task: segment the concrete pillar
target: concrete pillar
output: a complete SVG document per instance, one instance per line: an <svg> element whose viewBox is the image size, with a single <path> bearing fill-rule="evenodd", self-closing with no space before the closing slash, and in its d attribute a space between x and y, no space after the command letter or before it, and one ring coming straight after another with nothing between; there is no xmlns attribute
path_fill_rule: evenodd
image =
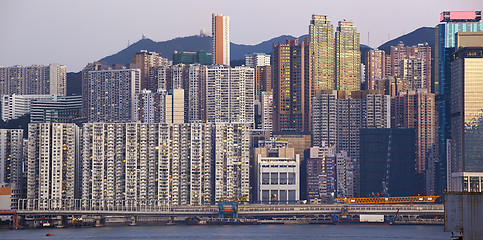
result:
<svg viewBox="0 0 483 240"><path fill-rule="evenodd" d="M129 226L133 226L137 225L136 221L136 219L137 221L136 216L131 216L131 224L130 222Z"/></svg>
<svg viewBox="0 0 483 240"><path fill-rule="evenodd" d="M53 222L54 226L57 228L62 228L64 227L63 222L63 216L59 215L60 216L57 216Z"/></svg>
<svg viewBox="0 0 483 240"><path fill-rule="evenodd" d="M97 227L102 227L102 217L100 216L94 216L95 224L94 226Z"/></svg>

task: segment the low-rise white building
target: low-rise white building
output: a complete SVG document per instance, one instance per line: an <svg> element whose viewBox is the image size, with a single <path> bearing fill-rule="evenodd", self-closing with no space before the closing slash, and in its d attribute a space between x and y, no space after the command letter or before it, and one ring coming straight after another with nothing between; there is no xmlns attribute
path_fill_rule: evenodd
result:
<svg viewBox="0 0 483 240"><path fill-rule="evenodd" d="M300 200L300 159L299 154L291 155L294 157L266 157L261 154L258 154L256 164L257 188L258 201L267 202L279 202L286 203L298 201Z"/></svg>

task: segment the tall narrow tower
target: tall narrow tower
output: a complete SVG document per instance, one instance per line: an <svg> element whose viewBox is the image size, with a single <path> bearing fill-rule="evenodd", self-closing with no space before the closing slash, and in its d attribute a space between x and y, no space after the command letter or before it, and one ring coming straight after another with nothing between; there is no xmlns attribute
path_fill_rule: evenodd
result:
<svg viewBox="0 0 483 240"><path fill-rule="evenodd" d="M360 60L361 56L360 47L360 35L352 22L340 21L339 22L335 36L335 60L336 86L336 90L346 90L351 91L360 90Z"/></svg>
<svg viewBox="0 0 483 240"><path fill-rule="evenodd" d="M218 15L212 14L212 52L213 50L212 59L212 63L215 64L230 65L230 21L228 16Z"/></svg>
<svg viewBox="0 0 483 240"><path fill-rule="evenodd" d="M309 37L310 45L309 45L311 57L311 76L312 86L311 97L315 97L315 90L335 90L334 57L334 30L332 25L325 15L317 15L313 14L309 27Z"/></svg>

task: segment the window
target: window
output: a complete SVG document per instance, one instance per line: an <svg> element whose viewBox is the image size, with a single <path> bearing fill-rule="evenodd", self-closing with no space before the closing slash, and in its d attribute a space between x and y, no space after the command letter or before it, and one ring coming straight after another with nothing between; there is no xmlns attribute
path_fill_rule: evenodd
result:
<svg viewBox="0 0 483 240"><path fill-rule="evenodd" d="M295 177L295 173L288 173L288 185L295 185L296 181Z"/></svg>
<svg viewBox="0 0 483 240"><path fill-rule="evenodd" d="M262 173L262 185L268 185L269 183L269 173Z"/></svg>
<svg viewBox="0 0 483 240"><path fill-rule="evenodd" d="M282 185L286 185L287 183L287 173L280 173L280 183L278 184Z"/></svg>
<svg viewBox="0 0 483 240"><path fill-rule="evenodd" d="M271 185L278 185L278 173L271 173Z"/></svg>

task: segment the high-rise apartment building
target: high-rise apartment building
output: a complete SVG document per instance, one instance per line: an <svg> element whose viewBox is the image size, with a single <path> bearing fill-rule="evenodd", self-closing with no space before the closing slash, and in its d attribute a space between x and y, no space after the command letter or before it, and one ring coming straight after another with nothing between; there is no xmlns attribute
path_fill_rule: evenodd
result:
<svg viewBox="0 0 483 240"><path fill-rule="evenodd" d="M254 72L253 68L245 67L238 67L232 68L228 66L218 65L215 65L208 67L206 76L206 119L208 122L243 123L254 123Z"/></svg>
<svg viewBox="0 0 483 240"><path fill-rule="evenodd" d="M205 94L206 90L206 81L207 67L199 64L190 64L188 68L188 89L185 90L187 101L187 121L191 123L198 122L204 122L206 118L206 98Z"/></svg>
<svg viewBox="0 0 483 240"><path fill-rule="evenodd" d="M23 181L23 129L0 129L0 184L4 184L17 185L20 187L24 184Z"/></svg>
<svg viewBox="0 0 483 240"><path fill-rule="evenodd" d="M215 128L215 163L214 200L218 201L221 199L230 199L250 201L249 193L250 191L250 177L249 173L250 169L250 124L244 123L216 123Z"/></svg>
<svg viewBox="0 0 483 240"><path fill-rule="evenodd" d="M427 89L421 89L417 91L409 91L392 98L391 105L391 113L392 117L391 122L392 128L415 128L416 156L416 166L415 166L417 173L424 173L427 168L425 163L428 161L435 161L432 159L427 159L434 148L436 143L436 120L435 99L435 95L431 93L427 93Z"/></svg>
<svg viewBox="0 0 483 240"><path fill-rule="evenodd" d="M454 55L455 59L451 65L451 89L452 93L451 106L451 142L450 161L447 165L451 172L448 172L448 186L451 191L482 191L477 187L482 184L478 177L483 176L483 139L482 135L483 117L483 39L483 32L477 33L457 33L457 49Z"/></svg>
<svg viewBox="0 0 483 240"><path fill-rule="evenodd" d="M447 165L449 156L446 151L450 146L446 143L452 138L451 121L451 100L452 96L451 77L451 63L454 59L453 54L456 48L456 33L461 32L483 32L483 23L480 22L481 18L481 11L468 11L466 12L452 11L450 12L441 12L440 24L435 27L436 38L435 49L434 78L434 87L432 88L437 95L436 99L438 107L438 155L439 159L436 174L439 180L436 184L437 190L436 194L441 194L447 187L447 175L452 171L447 171Z"/></svg>
<svg viewBox="0 0 483 240"><path fill-rule="evenodd" d="M330 147L324 144L322 147L313 147L308 150L309 154L308 159L306 159L306 172L307 194L307 199L312 203L327 203L332 202L332 200L335 196L336 189L335 146Z"/></svg>
<svg viewBox="0 0 483 240"><path fill-rule="evenodd" d="M374 50L370 50L367 55L366 64L367 62L366 68L366 72L365 76L366 76L365 82L366 90L375 90L376 88L376 84L378 81L382 81L385 77L385 63L386 59L384 50L375 49Z"/></svg>
<svg viewBox="0 0 483 240"><path fill-rule="evenodd" d="M141 93L136 96L135 108L134 117L134 121L138 121L142 123L161 123L165 122L165 98L166 92L161 90L154 93L150 90L143 89Z"/></svg>
<svg viewBox="0 0 483 240"><path fill-rule="evenodd" d="M10 194L10 203L5 203L5 205L9 205L9 209L18 209L18 200L26 198L26 182L24 168L25 161L23 147L24 149L23 142L24 142L22 129L0 129L0 186L4 187L7 186L11 188Z"/></svg>
<svg viewBox="0 0 483 240"><path fill-rule="evenodd" d="M13 94L24 95L42 95L46 94L51 95L58 95L65 96L67 91L66 82L66 66L57 64L51 64L48 66L37 65L27 66L27 67L18 65L11 67L0 67L0 96Z"/></svg>
<svg viewBox="0 0 483 240"><path fill-rule="evenodd" d="M212 196L213 128L211 124L164 124L128 123L86 123L83 130L83 155L82 198L86 199L109 200L100 203L114 205L114 200L136 201L140 205L158 204L175 205L200 205L212 203Z"/></svg>
<svg viewBox="0 0 483 240"><path fill-rule="evenodd" d="M274 109L273 126L273 131L287 131L310 132L310 116L311 98L310 93L311 89L310 72L309 43L306 37L303 42L299 43L297 39L293 40L287 40L286 44L278 44L273 46L272 67Z"/></svg>
<svg viewBox="0 0 483 240"><path fill-rule="evenodd" d="M410 90L416 90L422 88L427 89L429 93L431 90L431 48L428 43L415 45L416 46L406 46L401 42L396 46L391 46L391 54L388 56L390 60L390 70L389 75L396 78L402 78L410 82Z"/></svg>
<svg viewBox="0 0 483 240"><path fill-rule="evenodd" d="M213 53L212 56L213 58L212 63L215 64L225 65L230 66L230 20L228 16L218 15L212 14L212 49Z"/></svg>
<svg viewBox="0 0 483 240"><path fill-rule="evenodd" d="M161 54L154 52L147 52L146 50L142 50L134 54L132 58L132 62L136 68L140 69L140 75L141 89L152 89L153 85L150 81L150 76L149 69L150 67L168 65L168 60L162 57Z"/></svg>
<svg viewBox="0 0 483 240"><path fill-rule="evenodd" d="M140 77L140 69L119 69L105 70L89 71L90 66L87 67L86 73L87 89L82 93L87 95L82 98L87 100L87 114L86 116L89 122L130 122L134 117L136 95L141 92Z"/></svg>
<svg viewBox="0 0 483 240"><path fill-rule="evenodd" d="M73 202L63 202L62 200L79 198L76 193L76 187L78 187L78 182L76 178L76 171L79 167L78 163L79 145L79 127L72 123L30 123L28 129L28 158L27 167L28 171L27 180L27 199L37 199L40 208L56 208L69 207L62 204L73 204Z"/></svg>
<svg viewBox="0 0 483 240"><path fill-rule="evenodd" d="M266 66L270 66L271 64L271 58L269 54L263 53L253 53L251 54L247 54L245 57L245 66L249 67Z"/></svg>
<svg viewBox="0 0 483 240"><path fill-rule="evenodd" d="M171 73L171 85L168 89L187 89L188 80L188 67L184 64L178 64L170 67Z"/></svg>
<svg viewBox="0 0 483 240"><path fill-rule="evenodd" d="M165 95L164 108L165 106L164 112L165 116L164 118L166 123L177 123L177 124L186 122L185 119L186 115L185 114L186 110L185 105L185 91L182 89L172 89L168 91L169 92Z"/></svg>
<svg viewBox="0 0 483 240"><path fill-rule="evenodd" d="M334 30L333 26L326 15L317 15L313 14L310 22L309 29L309 40L311 73L310 73L312 89L311 90L311 97L315 96L315 90L335 90L335 55L334 34Z"/></svg>
<svg viewBox="0 0 483 240"><path fill-rule="evenodd" d="M151 89L154 93L155 92L159 90L163 90L167 91L167 90L172 88L171 85L171 74L170 67L168 66L155 66L149 68L149 76L151 85L152 85Z"/></svg>
<svg viewBox="0 0 483 240"><path fill-rule="evenodd" d="M355 91L361 89L360 78L360 66L361 62L360 41L360 35L352 22L343 21L339 21L337 29L335 33L335 90Z"/></svg>
<svg viewBox="0 0 483 240"><path fill-rule="evenodd" d="M352 91L350 98L347 93L343 91L319 91L313 101L313 117L312 140L312 146L320 146L324 143L330 146L335 145L337 152L344 150L354 159L358 159L359 151L359 128L389 128L391 125L390 113L391 105L390 96L384 95L379 91L371 90L364 90L362 91Z"/></svg>
<svg viewBox="0 0 483 240"><path fill-rule="evenodd" d="M83 108L82 106L83 112L83 116L86 117L88 116L91 103L90 104L91 99L89 99L89 91L91 91L90 89L88 92L89 82L89 77L88 72L90 71L109 70L110 68L109 66L105 65L104 65L100 62L95 62L91 63L88 63L86 67L81 71L82 79L82 100Z"/></svg>
<svg viewBox="0 0 483 240"><path fill-rule="evenodd" d="M336 195L338 198L353 197L357 196L356 184L357 186L356 173L357 165L354 161L348 154L346 151L341 151L335 154L336 176Z"/></svg>
<svg viewBox="0 0 483 240"><path fill-rule="evenodd" d="M254 68L255 72L255 99L257 100L261 100L262 91L263 92L269 91L271 92L273 90L272 67L269 65L265 66L257 66Z"/></svg>
<svg viewBox="0 0 483 240"><path fill-rule="evenodd" d="M261 103L261 129L265 131L272 131L273 129L273 94L270 90L269 92L262 92Z"/></svg>

